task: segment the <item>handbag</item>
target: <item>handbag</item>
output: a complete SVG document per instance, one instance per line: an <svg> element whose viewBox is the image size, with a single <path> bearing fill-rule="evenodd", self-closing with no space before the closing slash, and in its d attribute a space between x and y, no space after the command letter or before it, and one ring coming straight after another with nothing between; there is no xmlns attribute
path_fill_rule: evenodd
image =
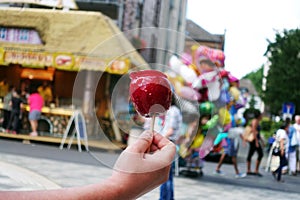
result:
<svg viewBox="0 0 300 200"><path fill-rule="evenodd" d="M244 131L243 136L244 140L249 141L247 142L252 142L255 138L254 139L254 135L252 131L252 127L248 125L247 125Z"/></svg>
<svg viewBox="0 0 300 200"><path fill-rule="evenodd" d="M276 156L280 156L280 144L278 140L274 141L272 149L272 155Z"/></svg>
<svg viewBox="0 0 300 200"><path fill-rule="evenodd" d="M274 147L272 151L272 155L277 156L281 155L280 154L280 147Z"/></svg>

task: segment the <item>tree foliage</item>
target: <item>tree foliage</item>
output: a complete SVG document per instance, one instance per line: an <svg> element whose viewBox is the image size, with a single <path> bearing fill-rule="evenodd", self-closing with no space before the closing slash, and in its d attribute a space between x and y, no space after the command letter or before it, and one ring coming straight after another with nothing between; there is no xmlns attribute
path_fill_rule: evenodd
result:
<svg viewBox="0 0 300 200"><path fill-rule="evenodd" d="M275 42L269 42L268 47L266 53L270 62L270 69L268 73L267 80L267 87L263 99L266 104L269 108L270 113L279 115L281 110L283 102L293 102L296 106L296 114L300 114L300 32L299 28L294 30L284 30L282 34L276 32Z"/></svg>
<svg viewBox="0 0 300 200"><path fill-rule="evenodd" d="M263 66L256 71L252 72L248 74L241 78L243 79L247 79L251 80L251 81L257 92L260 97L262 97L262 87L263 71Z"/></svg>

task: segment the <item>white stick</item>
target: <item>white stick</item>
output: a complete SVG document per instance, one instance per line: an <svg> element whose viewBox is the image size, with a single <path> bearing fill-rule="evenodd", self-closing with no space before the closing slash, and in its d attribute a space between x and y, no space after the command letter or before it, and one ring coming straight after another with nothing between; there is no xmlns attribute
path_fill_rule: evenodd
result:
<svg viewBox="0 0 300 200"><path fill-rule="evenodd" d="M151 121L151 123L150 130L152 134L152 139L154 135L154 131L155 119L156 115L153 115ZM149 153L151 148L151 146L150 146L147 151L147 153Z"/></svg>
<svg viewBox="0 0 300 200"><path fill-rule="evenodd" d="M150 130L153 135L154 135L154 131L155 119L156 115L153 115L152 117Z"/></svg>

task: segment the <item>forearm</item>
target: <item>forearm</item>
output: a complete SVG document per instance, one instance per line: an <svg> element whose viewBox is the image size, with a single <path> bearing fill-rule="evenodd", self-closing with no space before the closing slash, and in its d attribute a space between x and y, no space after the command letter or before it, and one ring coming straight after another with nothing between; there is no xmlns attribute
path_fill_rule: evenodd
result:
<svg viewBox="0 0 300 200"><path fill-rule="evenodd" d="M119 199L121 193L121 188L118 188L114 182L110 181L110 178L103 182L95 184L82 187L78 187L66 188L54 190L44 190L28 191L24 192L22 191L18 192L14 191L4 192L0 192L0 199L5 199L5 200L9 199L28 200L28 199L33 200L54 200L52 199L59 200L96 200L115 200Z"/></svg>
<svg viewBox="0 0 300 200"><path fill-rule="evenodd" d="M257 138L258 133L255 129L253 132L254 140L256 142L258 142L258 136Z"/></svg>
<svg viewBox="0 0 300 200"><path fill-rule="evenodd" d="M280 147L281 155L284 155L284 141L282 138L280 141Z"/></svg>

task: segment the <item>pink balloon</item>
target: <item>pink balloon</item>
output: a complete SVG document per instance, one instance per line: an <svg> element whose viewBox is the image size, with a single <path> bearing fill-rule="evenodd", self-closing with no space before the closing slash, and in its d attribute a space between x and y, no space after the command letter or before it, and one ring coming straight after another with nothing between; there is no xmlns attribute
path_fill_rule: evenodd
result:
<svg viewBox="0 0 300 200"><path fill-rule="evenodd" d="M199 60L199 58L205 58L210 60L216 64L217 66L222 67L224 66L225 56L224 52L218 49L214 49L206 46L200 45L196 51L196 59Z"/></svg>
<svg viewBox="0 0 300 200"><path fill-rule="evenodd" d="M194 101L199 101L201 98L201 94L195 90L189 87L185 86L183 86L180 90L180 96L186 99Z"/></svg>
<svg viewBox="0 0 300 200"><path fill-rule="evenodd" d="M186 65L188 65L192 64L192 56L191 55L187 53L183 53L181 57L182 62Z"/></svg>
<svg viewBox="0 0 300 200"><path fill-rule="evenodd" d="M239 79L234 76L230 73L228 74L229 82L239 82Z"/></svg>

